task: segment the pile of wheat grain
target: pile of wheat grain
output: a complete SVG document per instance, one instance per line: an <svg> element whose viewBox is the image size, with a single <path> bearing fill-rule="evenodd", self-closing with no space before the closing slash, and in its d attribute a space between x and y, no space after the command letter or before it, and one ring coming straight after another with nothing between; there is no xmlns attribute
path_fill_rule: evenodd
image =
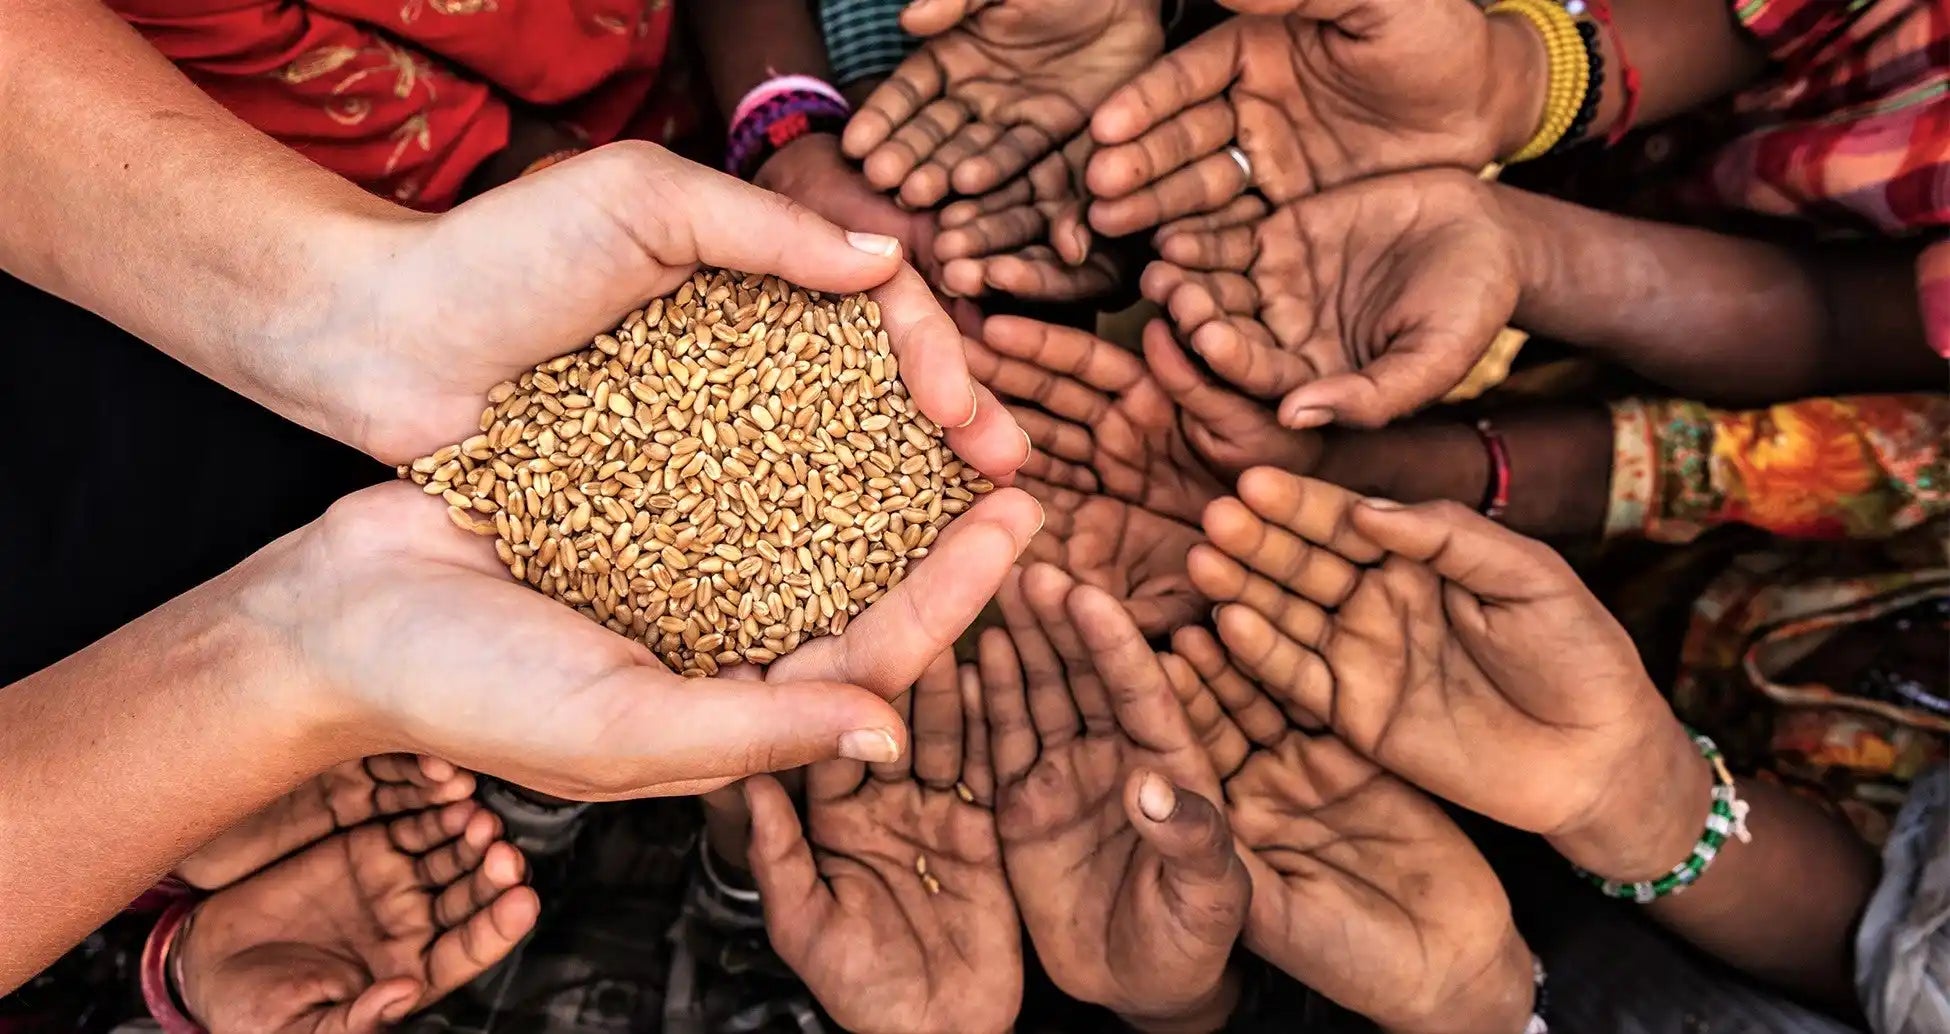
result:
<svg viewBox="0 0 1950 1034"><path fill-rule="evenodd" d="M738 661L769 662L813 637L835 632L902 579L910 563L924 556L946 523L992 486L951 455L940 428L917 410L901 382L876 303L860 295L834 299L770 278L707 269L580 351L547 362L489 391L478 434L400 468L399 473L445 499L457 526L495 538L498 555L516 578L647 646L676 672L703 676Z"/></svg>

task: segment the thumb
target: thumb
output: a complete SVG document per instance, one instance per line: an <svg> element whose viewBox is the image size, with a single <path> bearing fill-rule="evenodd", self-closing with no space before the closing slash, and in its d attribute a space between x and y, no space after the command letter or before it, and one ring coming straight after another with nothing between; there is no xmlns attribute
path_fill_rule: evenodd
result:
<svg viewBox="0 0 1950 1034"><path fill-rule="evenodd" d="M423 988L419 981L406 977L381 980L369 987L348 1005L342 1007L341 1023L336 1029L344 1034L372 1034L389 1028L404 1020L418 1004ZM321 1032L333 1030L335 1025L325 1023L320 1025Z"/></svg>
<svg viewBox="0 0 1950 1034"><path fill-rule="evenodd" d="M752 874L777 947L789 959L799 954L792 949L801 942L804 932L819 929L831 897L819 874L792 800L777 779L770 776L757 776L742 784L751 818L751 837L748 853Z"/></svg>
<svg viewBox="0 0 1950 1034"><path fill-rule="evenodd" d="M1445 580L1482 599L1518 600L1535 598L1583 586L1557 551L1507 528L1461 504L1446 501L1405 507L1387 500L1368 499L1350 510L1352 527L1384 551L1427 566Z"/></svg>
<svg viewBox="0 0 1950 1034"><path fill-rule="evenodd" d="M912 36L926 37L936 35L949 29L998 0L915 0L901 11L899 18L901 27Z"/></svg>
<svg viewBox="0 0 1950 1034"><path fill-rule="evenodd" d="M1215 891L1230 896L1230 883L1243 884L1243 871L1235 852L1231 832L1222 812L1201 795L1180 789L1162 774L1141 768L1127 780L1124 797L1125 810L1138 835L1165 859L1165 879L1198 896L1186 900L1212 897Z"/></svg>
<svg viewBox="0 0 1950 1034"><path fill-rule="evenodd" d="M754 273L770 273L809 289L839 293L863 291L886 283L902 267L901 242L887 235L844 230L797 202L699 165L683 189L682 218L688 218L698 260L708 265ZM673 213L667 210L660 217L669 219Z"/></svg>
<svg viewBox="0 0 1950 1034"><path fill-rule="evenodd" d="M1363 428L1378 428L1440 399L1459 384L1490 342L1473 342L1446 332L1413 331L1390 343L1387 350L1358 371L1325 377L1299 386L1287 393L1279 408L1280 423L1290 428L1312 428L1332 421Z"/></svg>

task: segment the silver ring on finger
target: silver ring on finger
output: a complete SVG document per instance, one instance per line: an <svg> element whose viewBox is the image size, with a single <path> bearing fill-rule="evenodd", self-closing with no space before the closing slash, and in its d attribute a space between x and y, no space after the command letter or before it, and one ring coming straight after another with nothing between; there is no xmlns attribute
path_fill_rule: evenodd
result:
<svg viewBox="0 0 1950 1034"><path fill-rule="evenodd" d="M1235 144L1227 146L1226 153L1238 166L1244 177L1244 182L1242 189L1250 189L1253 183L1253 170L1250 158L1240 147Z"/></svg>

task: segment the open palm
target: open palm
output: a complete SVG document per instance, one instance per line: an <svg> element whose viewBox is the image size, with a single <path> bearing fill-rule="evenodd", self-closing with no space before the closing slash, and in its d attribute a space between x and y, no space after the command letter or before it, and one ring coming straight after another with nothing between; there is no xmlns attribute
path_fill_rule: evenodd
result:
<svg viewBox="0 0 1950 1034"><path fill-rule="evenodd" d="M956 787L988 786L986 731L971 680L966 703L952 654L943 654L900 703L911 719L915 748L900 761L872 767L842 760L812 766L807 775L807 817L803 830L781 786L767 777L746 784L753 815L752 861L774 947L842 1027L851 1031L1008 1031L1019 1009L1023 977L1019 920L1003 869L994 816L985 806L963 798Z"/></svg>
<svg viewBox="0 0 1950 1034"><path fill-rule="evenodd" d="M1510 73L1529 48L1515 19L1490 19L1471 0L1305 0L1284 17L1237 16L1163 57L1111 97L1093 116L1092 134L1103 147L1094 157L1089 182L1101 200L1090 215L1103 233L1126 234L1188 212L1217 208L1239 193L1237 171L1218 152L1236 140L1252 164L1248 184L1277 204L1379 173L1452 166L1475 172L1512 146L1494 115L1510 108L1503 94L1522 87Z"/></svg>
<svg viewBox="0 0 1950 1034"><path fill-rule="evenodd" d="M1669 709L1648 680L1629 639L1556 553L1458 506L1376 509L1345 489L1264 469L1241 476L1238 499L1222 500L1207 511L1205 526L1211 543L1190 558L1191 575L1202 591L1221 602L1217 628L1232 658L1276 695L1324 719L1349 747L1439 796L1516 828L1548 834L1575 826L1604 800L1614 775L1673 726ZM1511 771L1548 772L1546 780L1508 779Z"/></svg>
<svg viewBox="0 0 1950 1034"><path fill-rule="evenodd" d="M1246 854L1255 894L1244 938L1249 948L1300 981L1389 1030L1521 1030L1531 1008L1531 956L1515 926L1507 897L1495 873L1460 828L1428 797L1358 754L1331 734L1313 735L1296 728L1273 700L1230 665L1219 643L1201 627L1175 635L1172 648L1196 674L1195 699L1186 700L1188 715L1204 716L1201 740L1236 745L1214 759L1230 769L1224 785L1230 823Z"/></svg>
<svg viewBox="0 0 1950 1034"><path fill-rule="evenodd" d="M1127 1015L1166 1016L1193 1006L1218 986L1247 904L1247 882L1216 809L1219 781L1194 738L1156 656L1115 600L1048 567L1035 566L1000 597L1009 632L988 631L981 642L981 674L996 781L996 821L1006 868L1032 942L1052 978L1066 993ZM1146 777L1166 781L1167 814L1155 814L1138 800ZM1193 830L1179 835L1167 818Z"/></svg>
<svg viewBox="0 0 1950 1034"><path fill-rule="evenodd" d="M1185 556L1204 537L1198 528L1101 493L1087 493L1023 478L1019 484L1042 503L1046 522L1024 553L1024 559L1052 565L1083 583L1105 591L1124 606L1145 635L1161 634L1197 619L1205 604L1188 579Z"/></svg>
<svg viewBox="0 0 1950 1034"><path fill-rule="evenodd" d="M869 96L844 133L846 153L864 161L869 181L883 190L899 189L905 203L929 208L953 191L974 196L995 189L1078 134L1097 105L1160 53L1164 39L1155 4L1134 0L1002 0L992 3L960 3L951 1L912 6L902 17L906 29L930 38Z"/></svg>
<svg viewBox="0 0 1950 1034"><path fill-rule="evenodd" d="M191 1013L209 1029L331 1033L375 1030L437 1000L498 962L531 929L540 908L533 891L518 886L524 871L520 853L502 840L494 816L470 801L377 824L368 824L331 838L200 903L177 949L184 981L179 989Z"/></svg>
<svg viewBox="0 0 1950 1034"><path fill-rule="evenodd" d="M1520 283L1516 246L1494 215L1497 195L1475 177L1452 170L1388 176L1345 186L1282 206L1256 225L1171 234L1159 247L1164 260L1184 270L1165 302L1183 335L1219 375L1250 395L1282 399L1279 416L1288 427L1311 427L1335 421L1377 427L1437 400L1462 381L1515 311Z"/></svg>

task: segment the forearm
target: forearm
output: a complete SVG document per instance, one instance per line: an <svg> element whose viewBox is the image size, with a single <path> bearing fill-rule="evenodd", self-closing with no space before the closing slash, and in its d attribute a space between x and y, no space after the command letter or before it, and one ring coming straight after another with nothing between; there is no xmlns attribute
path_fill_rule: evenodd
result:
<svg viewBox="0 0 1950 1034"><path fill-rule="evenodd" d="M1852 944L1856 925L1877 880L1878 860L1845 823L1774 783L1740 779L1737 794L1751 807L1746 819L1752 842L1729 837L1705 872L1692 887L1646 906L1650 915L1706 951L1781 988L1844 1013L1854 1013ZM1633 767L1613 781L1611 795L1588 821L1551 839L1554 846L1572 862L1612 880L1654 880L1688 857L1705 827L1713 771L1675 720L1633 753Z"/></svg>
<svg viewBox="0 0 1950 1034"><path fill-rule="evenodd" d="M1623 113L1626 91L1616 43L1622 42L1625 56L1639 72L1641 88L1635 124L1652 124L1686 112L1745 87L1764 69L1764 59L1757 42L1736 23L1732 0L1612 0L1615 35L1605 34L1602 40L1606 60L1602 104L1588 136L1604 138Z"/></svg>
<svg viewBox="0 0 1950 1034"><path fill-rule="evenodd" d="M695 34L720 110L728 119L745 93L773 76L799 74L828 79L830 72L822 35L807 0L739 0L700 4L685 13L693 19Z"/></svg>
<svg viewBox="0 0 1950 1034"><path fill-rule="evenodd" d="M1775 244L1613 215L1498 186L1498 213L1517 241L1521 284L1515 323L1525 330L1582 347L1688 396L1716 402L1759 403L1819 394L1931 389L1941 383L1943 365L1924 340L1911 248L1831 249L1819 257Z"/></svg>
<svg viewBox="0 0 1950 1034"><path fill-rule="evenodd" d="M1555 405L1496 413L1490 423L1503 440L1509 464L1509 495L1502 522L1531 537L1591 539L1603 530L1614 451L1611 418L1602 406ZM1313 476L1368 494L1408 503L1448 500L1480 507L1488 493L1492 467L1485 439L1471 423L1454 417L1426 417L1374 431L1330 431Z"/></svg>
<svg viewBox="0 0 1950 1034"><path fill-rule="evenodd" d="M330 433L335 429L317 400L296 387L306 343L326 339L338 299L354 286L339 281L322 259L359 244L359 226L398 211L240 123L189 83L121 21L91 0L20 0L0 6L0 159L0 268L100 314L201 372L301 423Z"/></svg>
<svg viewBox="0 0 1950 1034"><path fill-rule="evenodd" d="M337 760L303 709L266 706L265 689L285 677L274 650L234 606L241 574L234 571L153 611L82 652L0 691L0 837L0 880L11 889L0 900L0 994L19 985L153 884L193 849Z"/></svg>

